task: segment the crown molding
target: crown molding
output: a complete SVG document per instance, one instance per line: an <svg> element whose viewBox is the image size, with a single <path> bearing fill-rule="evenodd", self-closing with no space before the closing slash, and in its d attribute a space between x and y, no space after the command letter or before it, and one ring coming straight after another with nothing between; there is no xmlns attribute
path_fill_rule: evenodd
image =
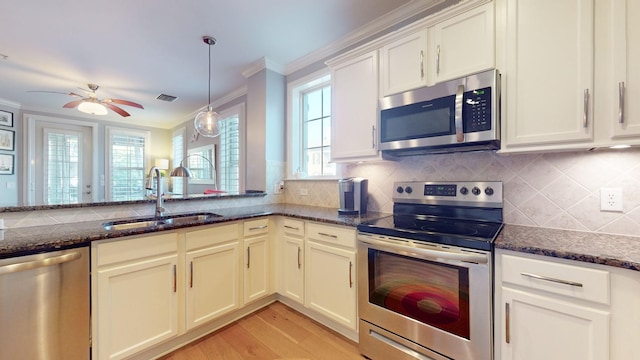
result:
<svg viewBox="0 0 640 360"><path fill-rule="evenodd" d="M242 73L245 78L249 78L260 71L264 69L272 70L280 74L284 74L284 66L269 59L265 57L262 57L249 65Z"/></svg>
<svg viewBox="0 0 640 360"><path fill-rule="evenodd" d="M21 108L21 104L16 102L11 101L3 98L0 98L0 105L14 108L19 109Z"/></svg>
<svg viewBox="0 0 640 360"><path fill-rule="evenodd" d="M315 63L323 60L359 43L367 40L368 38L410 19L416 15L427 11L434 8L438 11L455 4L462 0L413 0L408 3L376 19L357 29L341 39L306 55L286 65L284 74L288 75Z"/></svg>

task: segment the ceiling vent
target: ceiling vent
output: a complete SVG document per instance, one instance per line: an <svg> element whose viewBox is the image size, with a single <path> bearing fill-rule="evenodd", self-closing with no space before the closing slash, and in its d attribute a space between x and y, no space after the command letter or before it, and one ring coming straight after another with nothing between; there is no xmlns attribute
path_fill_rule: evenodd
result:
<svg viewBox="0 0 640 360"><path fill-rule="evenodd" d="M178 99L177 98L176 96L173 96L165 94L161 94L157 96L156 99L163 101L169 102L173 102Z"/></svg>

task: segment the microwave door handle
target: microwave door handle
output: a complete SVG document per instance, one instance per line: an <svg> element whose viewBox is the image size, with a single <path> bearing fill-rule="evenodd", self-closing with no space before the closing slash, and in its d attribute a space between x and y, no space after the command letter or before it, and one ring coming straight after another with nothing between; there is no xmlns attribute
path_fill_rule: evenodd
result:
<svg viewBox="0 0 640 360"><path fill-rule="evenodd" d="M464 137L462 115L462 111L464 91L464 85L459 85L457 88L455 100L455 116L454 123L455 121L456 141L459 143L464 142Z"/></svg>

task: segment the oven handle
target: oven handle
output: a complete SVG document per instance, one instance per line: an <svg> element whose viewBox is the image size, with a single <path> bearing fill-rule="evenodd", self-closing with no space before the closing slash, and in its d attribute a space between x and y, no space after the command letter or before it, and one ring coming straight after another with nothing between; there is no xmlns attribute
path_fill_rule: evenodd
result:
<svg viewBox="0 0 640 360"><path fill-rule="evenodd" d="M385 247L394 251L415 253L433 260L439 260L439 259L482 264L487 264L489 260L487 255L479 254L475 254L471 253L465 254L452 252L444 250L436 250L420 248L395 244L387 241L376 240L368 238L366 239L360 239L361 242L381 247Z"/></svg>

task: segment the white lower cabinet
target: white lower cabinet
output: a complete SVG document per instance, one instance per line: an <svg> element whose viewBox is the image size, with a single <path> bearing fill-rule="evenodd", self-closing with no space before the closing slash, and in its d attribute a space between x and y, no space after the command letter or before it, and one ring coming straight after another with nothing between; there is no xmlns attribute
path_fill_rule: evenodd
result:
<svg viewBox="0 0 640 360"><path fill-rule="evenodd" d="M186 326L188 330L210 321L241 306L241 247L239 239L239 226L238 223L216 227L186 232L186 252L185 263L187 267L185 283L186 313Z"/></svg>
<svg viewBox="0 0 640 360"><path fill-rule="evenodd" d="M248 303L266 296L269 294L270 263L269 232L269 218L263 218L258 220L244 221L244 304Z"/></svg>
<svg viewBox="0 0 640 360"><path fill-rule="evenodd" d="M356 234L355 229L311 223L307 223L307 239L305 251L306 266L305 271L305 306L320 313L351 330L357 330L357 300L356 267Z"/></svg>
<svg viewBox="0 0 640 360"><path fill-rule="evenodd" d="M624 360L638 357L633 334L640 333L640 299L637 295L640 291L640 272L588 263L502 250L496 250L495 307L496 318L494 327L496 360L560 359L565 360Z"/></svg>
<svg viewBox="0 0 640 360"><path fill-rule="evenodd" d="M304 304L304 240L305 228L304 221L284 218L282 226L281 254L282 258L279 266L281 285L279 290L281 295L286 297L300 304Z"/></svg>
<svg viewBox="0 0 640 360"><path fill-rule="evenodd" d="M178 335L178 238L176 233L164 234L103 243L92 244L92 289L93 338L93 359L122 359Z"/></svg>

